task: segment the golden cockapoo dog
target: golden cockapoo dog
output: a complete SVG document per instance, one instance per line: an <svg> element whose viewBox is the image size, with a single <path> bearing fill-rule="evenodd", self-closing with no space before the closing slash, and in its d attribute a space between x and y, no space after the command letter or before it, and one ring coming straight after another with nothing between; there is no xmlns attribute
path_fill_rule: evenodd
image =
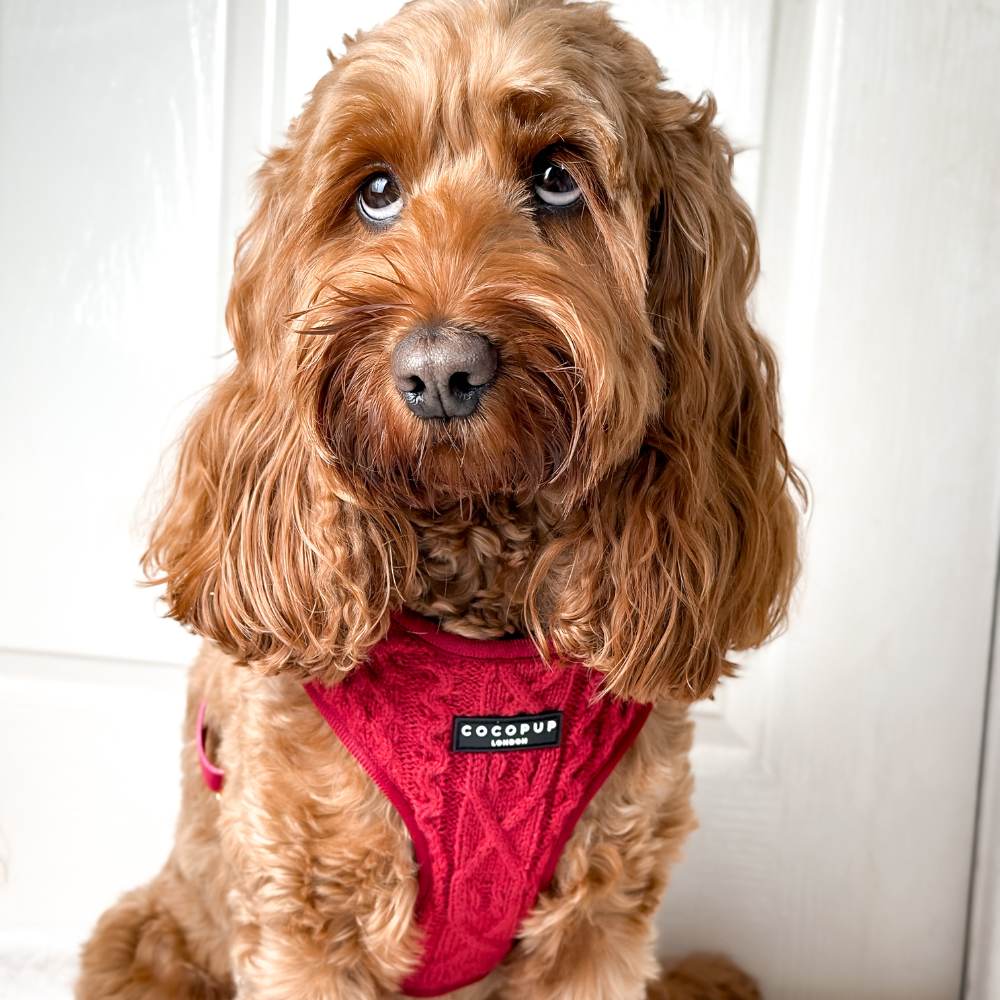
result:
<svg viewBox="0 0 1000 1000"><path fill-rule="evenodd" d="M164 580L172 615L208 640L191 674L183 756L183 798L175 848L161 874L105 913L83 955L80 1000L210 999L367 1000L395 995L421 961L417 863L406 823L316 709L302 682L334 686L355 675L402 608L464 638L529 637L557 671L582 662L601 678L607 698L655 705L646 725L584 812L500 966L452 995L468 1000L611 1000L756 997L754 984L724 961L694 960L658 974L651 932L668 871L692 825L687 707L730 671L728 651L760 645L782 622L796 570L796 479L780 436L774 356L747 316L758 261L754 223L731 183L732 149L713 125L714 105L667 90L651 52L613 23L604 5L553 0L419 0L346 48L259 174L256 211L239 244L227 317L237 359L187 429L174 491L154 530L146 569ZM204 785L197 754L196 718L204 701L206 755L226 772L220 797Z"/></svg>

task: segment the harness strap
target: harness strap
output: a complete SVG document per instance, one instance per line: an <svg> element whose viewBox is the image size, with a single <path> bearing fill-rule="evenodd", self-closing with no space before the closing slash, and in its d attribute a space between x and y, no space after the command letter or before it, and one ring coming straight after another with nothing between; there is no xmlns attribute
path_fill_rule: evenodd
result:
<svg viewBox="0 0 1000 1000"><path fill-rule="evenodd" d="M206 701L202 700L198 713L196 731L196 740L198 759L203 779L207 787L218 795L222 791L224 780L224 771L209 760L205 750L205 737L207 728L204 721L206 709Z"/></svg>

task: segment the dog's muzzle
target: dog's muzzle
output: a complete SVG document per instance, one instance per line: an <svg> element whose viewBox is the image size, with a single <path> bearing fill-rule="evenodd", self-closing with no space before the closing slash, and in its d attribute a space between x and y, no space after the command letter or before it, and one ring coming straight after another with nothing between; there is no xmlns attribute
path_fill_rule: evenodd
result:
<svg viewBox="0 0 1000 1000"><path fill-rule="evenodd" d="M496 349L485 336L472 330L457 328L426 328L413 331L397 344L391 355L391 370L394 384L412 413L422 419L441 420L471 415L494 380L498 362Z"/></svg>

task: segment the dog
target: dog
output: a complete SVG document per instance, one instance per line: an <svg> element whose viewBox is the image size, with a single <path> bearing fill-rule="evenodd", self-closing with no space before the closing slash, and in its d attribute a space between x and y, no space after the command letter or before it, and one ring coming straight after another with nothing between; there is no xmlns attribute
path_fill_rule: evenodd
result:
<svg viewBox="0 0 1000 1000"><path fill-rule="evenodd" d="M781 438L775 357L747 313L758 265L754 220L731 184L733 151L714 123L715 102L670 91L651 52L612 20L605 5L557 0L415 0L388 22L348 43L258 174L256 210L238 243L227 321L237 355L184 434L173 493L155 525L144 565L177 619L207 640L190 674L177 843L161 874L107 911L83 951L78 1000L374 1000L403 993L480 1000L623 1000L757 997L753 980L723 960L697 958L661 973L653 956L653 921L671 866L692 826L688 707L734 670L729 651L758 646L783 625L796 573L800 482Z"/></svg>

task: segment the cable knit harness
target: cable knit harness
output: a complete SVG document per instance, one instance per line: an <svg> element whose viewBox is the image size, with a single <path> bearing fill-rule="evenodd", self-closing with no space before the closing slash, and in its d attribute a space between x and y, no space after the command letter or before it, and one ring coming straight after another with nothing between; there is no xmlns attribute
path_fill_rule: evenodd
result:
<svg viewBox="0 0 1000 1000"><path fill-rule="evenodd" d="M422 962L403 984L403 992L414 997L436 997L477 981L494 969L512 947L520 924L553 876L558 859L582 812L641 730L652 706L598 696L601 676L576 663L544 662L528 639L470 640L440 631L432 621L405 612L395 615L388 635L371 650L368 660L332 689L311 681L304 688L328 724L400 813L412 838L420 873L415 918L423 936Z"/></svg>

